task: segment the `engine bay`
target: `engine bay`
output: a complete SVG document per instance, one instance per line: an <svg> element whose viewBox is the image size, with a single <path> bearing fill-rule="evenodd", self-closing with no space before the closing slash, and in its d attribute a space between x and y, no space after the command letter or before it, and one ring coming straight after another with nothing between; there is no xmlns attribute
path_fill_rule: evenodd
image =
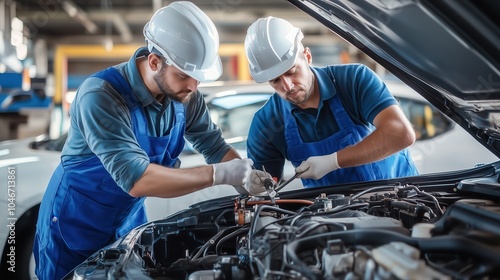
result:
<svg viewBox="0 0 500 280"><path fill-rule="evenodd" d="M110 275L134 275L133 279L389 279L498 279L500 274L500 206L491 194L481 193L482 184L464 181L456 187L423 188L412 184L375 186L350 194L320 192L312 198L281 197L278 193L273 200L268 197L240 196L227 203L218 203L217 207L195 208L190 211L149 223L134 230L124 238L103 249L90 258L87 264L76 269L73 279L109 279Z"/></svg>

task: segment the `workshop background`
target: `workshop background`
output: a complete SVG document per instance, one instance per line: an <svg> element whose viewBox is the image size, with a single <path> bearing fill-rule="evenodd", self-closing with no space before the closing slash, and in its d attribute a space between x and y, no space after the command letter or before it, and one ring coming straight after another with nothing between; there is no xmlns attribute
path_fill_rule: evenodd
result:
<svg viewBox="0 0 500 280"><path fill-rule="evenodd" d="M143 27L157 9L170 3L171 1L154 0L150 1L115 0L0 0L0 140L26 138L46 133L55 138L67 130L67 109L79 84L89 75L100 70L128 59L138 47L144 45ZM258 18L270 15L285 18L303 30L305 37L304 42L314 53L314 64L318 66L335 63L360 62L367 64L379 73L385 71L356 49L351 47L324 27L284 0L216 0L204 1L198 0L193 2L206 12L216 25L220 38L220 52L224 66L224 73L219 81L250 80L243 44L246 29Z"/></svg>

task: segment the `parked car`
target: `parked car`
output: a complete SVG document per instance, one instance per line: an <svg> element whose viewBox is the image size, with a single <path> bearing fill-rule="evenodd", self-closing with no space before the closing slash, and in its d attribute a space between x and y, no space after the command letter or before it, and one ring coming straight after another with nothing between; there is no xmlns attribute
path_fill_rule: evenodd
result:
<svg viewBox="0 0 500 280"><path fill-rule="evenodd" d="M47 142L40 139L23 139L19 140L11 140L0 142L0 178L4 193L0 197L0 216L7 226L0 227L1 269L0 274L2 279L12 279L14 274L16 279L36 279L34 273L34 262L32 258L32 247L39 206L51 175L56 168L60 160L60 148L55 144L56 151L51 148L57 140ZM14 267L15 274L7 269ZM42 149L38 143L44 143Z"/></svg>
<svg viewBox="0 0 500 280"><path fill-rule="evenodd" d="M199 203L173 215L141 225L118 240L95 253L73 271L67 278L83 279L133 278L138 279L497 279L500 274L500 222L499 161L474 168L402 178L279 192L275 199L265 196L227 196ZM289 0L293 4L366 53L418 92L447 117L441 121L452 120L498 157L500 153L498 126L498 95L500 88L499 24L495 16L500 4L496 1L409 1ZM424 108L421 137L432 139L440 131L426 123L430 118L430 111ZM468 144L461 139L453 139L459 143L457 162L467 160ZM450 125L444 125L444 131L450 129Z"/></svg>
<svg viewBox="0 0 500 280"><path fill-rule="evenodd" d="M410 88L398 81L387 80L386 84L400 102L402 107L417 131L418 141L409 149L420 172L426 173L469 168L477 164L483 164L495 161L497 157L476 141L465 131ZM32 277L34 264L31 255L31 241L33 237L39 205L45 189L52 173L60 161L60 154L67 135L54 139L47 138L14 140L0 143L0 179L6 181L9 174L9 168L14 168L16 183L15 211L16 215L16 242L23 245L16 246L16 256L18 267L28 267L29 262ZM252 82L237 82L223 83L204 84L200 89L204 94L213 119L220 127L226 140L237 149L242 157L246 157L246 142L247 134L253 114L263 105L274 91L268 83L256 84ZM194 203L220 197L238 195L233 187L228 185L222 185L215 188L205 189L186 195L170 199L158 198L146 198L146 207L149 220L157 220L187 208ZM180 157L182 168L204 164L203 156L187 145ZM1 243L4 247L2 258L3 272L8 266L8 237L10 232L8 228L0 228ZM287 161L284 171L284 180L294 175L294 167ZM288 185L285 190L302 189L301 181L297 179ZM8 195L0 198L1 208L8 209ZM460 154L456 152L460 145L468 145L467 150Z"/></svg>

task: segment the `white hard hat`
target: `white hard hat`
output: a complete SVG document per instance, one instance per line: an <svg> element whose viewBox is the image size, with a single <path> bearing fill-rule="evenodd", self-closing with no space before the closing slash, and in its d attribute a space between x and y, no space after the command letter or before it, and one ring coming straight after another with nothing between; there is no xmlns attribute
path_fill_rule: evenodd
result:
<svg viewBox="0 0 500 280"><path fill-rule="evenodd" d="M145 26L143 31L150 53L154 48L165 57L168 65L173 65L188 75L201 82L216 81L222 74L222 65L221 60L218 54L219 46L219 36L214 24L204 12L191 2L183 1L176 1L156 11L149 22Z"/></svg>
<svg viewBox="0 0 500 280"><path fill-rule="evenodd" d="M299 52L299 47L300 43L303 38L303 34L299 28L295 27L290 23L284 19L273 17L261 18L254 22L248 29L244 45L250 69L250 73L255 81L259 83L265 82L274 79L289 70L293 65Z"/></svg>

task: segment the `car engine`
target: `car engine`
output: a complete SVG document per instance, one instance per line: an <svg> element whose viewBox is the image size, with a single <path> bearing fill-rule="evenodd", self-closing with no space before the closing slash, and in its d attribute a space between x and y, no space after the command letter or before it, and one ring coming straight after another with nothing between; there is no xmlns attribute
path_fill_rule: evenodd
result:
<svg viewBox="0 0 500 280"><path fill-rule="evenodd" d="M113 244L101 250L74 271L73 279L310 279L500 279L500 207L488 192L481 192L481 183L463 181L455 188L444 187L425 188L410 184L397 184L368 187L349 195L341 193L328 193L323 190L305 190L283 196L269 197L239 196L230 201L220 201L141 226Z"/></svg>

